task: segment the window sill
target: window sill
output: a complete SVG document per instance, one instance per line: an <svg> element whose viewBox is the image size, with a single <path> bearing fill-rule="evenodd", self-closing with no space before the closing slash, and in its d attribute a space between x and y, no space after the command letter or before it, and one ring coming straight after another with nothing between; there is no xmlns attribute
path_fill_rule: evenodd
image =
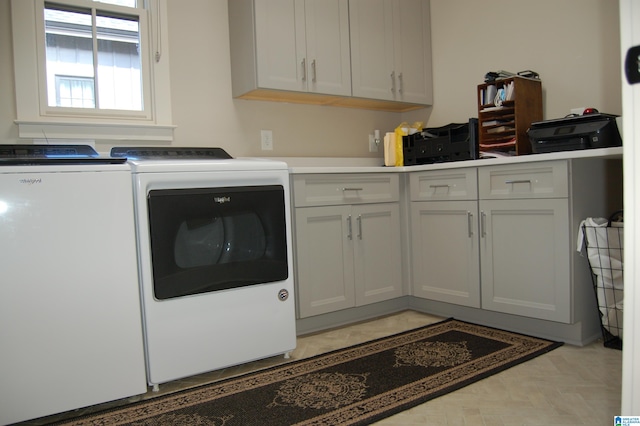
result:
<svg viewBox="0 0 640 426"><path fill-rule="evenodd" d="M176 126L172 125L108 124L93 124L65 122L25 121L18 120L14 121L18 126L18 136L22 139L55 139L110 140L147 141L169 142L173 141L174 130Z"/></svg>

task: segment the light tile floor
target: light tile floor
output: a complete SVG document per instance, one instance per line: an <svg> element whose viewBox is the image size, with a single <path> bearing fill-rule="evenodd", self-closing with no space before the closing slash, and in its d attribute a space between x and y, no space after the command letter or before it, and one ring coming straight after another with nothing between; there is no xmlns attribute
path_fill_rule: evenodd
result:
<svg viewBox="0 0 640 426"><path fill-rule="evenodd" d="M620 404L622 352L617 350L605 348L600 340L585 347L566 345L541 356L456 391L380 421L377 425L459 425L490 426L523 425L613 425L613 416L619 414ZM436 322L443 319L413 311L406 311L365 322L298 338L297 347L292 354L292 359L300 359ZM216 371L161 385L159 392L152 392L123 401L98 406L102 408L153 397L286 362L281 356ZM34 421L26 424L36 425L59 419L59 416L45 421ZM97 409L93 408L75 411L76 415Z"/></svg>

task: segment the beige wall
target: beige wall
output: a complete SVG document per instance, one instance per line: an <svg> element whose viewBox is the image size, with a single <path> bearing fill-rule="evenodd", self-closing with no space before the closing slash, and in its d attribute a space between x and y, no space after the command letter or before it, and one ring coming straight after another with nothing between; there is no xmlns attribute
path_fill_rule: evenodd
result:
<svg viewBox="0 0 640 426"><path fill-rule="evenodd" d="M487 71L502 69L512 71L531 69L540 73L543 83L545 118L557 118L566 115L571 107L592 106L603 112L621 114L618 0L481 0L432 0L432 19L434 94L434 106L405 114L268 102L235 100L231 98L227 5L226 0L166 0L168 4L173 120L177 127L174 144L185 146L221 146L235 156L336 156L341 157L382 156L368 153L368 134L374 130L389 131L402 121L426 121L428 126L438 126L454 122L462 122L477 115L475 89ZM0 0L0 143L16 143L15 112L9 0ZM274 139L274 151L260 151L259 129L272 129Z"/></svg>
<svg viewBox="0 0 640 426"><path fill-rule="evenodd" d="M436 125L463 119L468 116L477 116L476 107L475 88L488 70L506 70L514 72L530 69L540 73L543 86L543 107L545 119L564 117L574 107L595 107L603 112L621 114L621 81L620 76L619 9L617 0L480 0L432 0L432 27L434 67L434 105L430 123Z"/></svg>

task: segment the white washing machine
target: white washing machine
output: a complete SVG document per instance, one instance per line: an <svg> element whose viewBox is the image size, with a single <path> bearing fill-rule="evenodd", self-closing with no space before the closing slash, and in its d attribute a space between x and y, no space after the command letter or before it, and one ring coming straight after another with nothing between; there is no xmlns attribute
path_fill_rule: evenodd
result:
<svg viewBox="0 0 640 426"><path fill-rule="evenodd" d="M117 147L111 150L111 157L127 157L132 169L134 188L148 383L156 389L160 383L289 352L296 346L294 289L291 236L289 182L287 165L281 162L255 159L234 159L219 148L153 148Z"/></svg>
<svg viewBox="0 0 640 426"><path fill-rule="evenodd" d="M0 145L0 424L14 423L144 393L147 389L145 371L130 168L123 162L97 158L97 153L90 147L76 146Z"/></svg>

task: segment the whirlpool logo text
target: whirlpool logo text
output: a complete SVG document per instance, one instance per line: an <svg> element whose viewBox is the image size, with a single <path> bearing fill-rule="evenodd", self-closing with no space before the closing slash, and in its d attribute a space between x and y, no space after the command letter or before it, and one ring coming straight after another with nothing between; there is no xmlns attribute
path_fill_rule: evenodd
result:
<svg viewBox="0 0 640 426"><path fill-rule="evenodd" d="M23 179L19 179L19 183L29 185L39 184L43 181L42 180L41 178L21 178Z"/></svg>
<svg viewBox="0 0 640 426"><path fill-rule="evenodd" d="M227 196L221 196L219 197L214 197L214 202L222 204L223 203L230 202L231 200L231 198Z"/></svg>

